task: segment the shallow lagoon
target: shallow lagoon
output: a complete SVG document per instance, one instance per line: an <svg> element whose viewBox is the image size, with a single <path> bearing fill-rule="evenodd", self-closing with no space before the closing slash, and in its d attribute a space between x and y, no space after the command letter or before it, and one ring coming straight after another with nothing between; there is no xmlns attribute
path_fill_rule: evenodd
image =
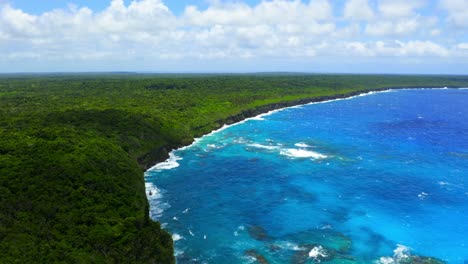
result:
<svg viewBox="0 0 468 264"><path fill-rule="evenodd" d="M444 89L420 89L392 91L290 108L252 119L204 137L189 147L175 151L169 161L158 165L146 173L147 191L151 207L151 218L162 222L173 235L178 263L267 263L367 263L392 261L410 254L436 257L451 263L464 263L468 258L468 137L468 90Z"/></svg>

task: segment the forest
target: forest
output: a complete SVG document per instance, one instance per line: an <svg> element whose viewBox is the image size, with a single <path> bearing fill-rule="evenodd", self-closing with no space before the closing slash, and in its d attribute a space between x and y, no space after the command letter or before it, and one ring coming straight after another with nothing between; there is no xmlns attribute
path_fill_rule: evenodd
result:
<svg viewBox="0 0 468 264"><path fill-rule="evenodd" d="M392 88L440 87L468 87L468 76L404 75L344 75L322 74L181 74L93 73L84 74L0 74L0 263L175 263L171 235L162 229L159 223L150 219L145 191L143 171L167 157L168 151L191 143L193 139L222 126L276 108L330 98L347 96L362 92Z"/></svg>

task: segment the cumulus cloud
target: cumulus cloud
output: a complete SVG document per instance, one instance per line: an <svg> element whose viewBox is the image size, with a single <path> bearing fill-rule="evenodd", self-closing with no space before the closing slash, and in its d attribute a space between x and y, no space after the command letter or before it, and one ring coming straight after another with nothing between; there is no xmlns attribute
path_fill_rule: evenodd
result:
<svg viewBox="0 0 468 264"><path fill-rule="evenodd" d="M101 58L107 55L112 56L117 54L128 53L138 45L145 43L150 48L158 45L163 39L174 40L178 38L177 21L168 8L159 0L132 1L127 7L122 0L113 0L104 11L96 13L86 7L80 8L71 7L67 10L54 10L38 15L30 15L7 4L1 7L0 18L0 33L12 44L16 44L16 53L23 51L27 55L32 49L43 56L54 57Z"/></svg>
<svg viewBox="0 0 468 264"><path fill-rule="evenodd" d="M263 1L254 8L242 2L238 2L214 5L205 10L200 10L195 6L188 6L185 10L183 18L190 25L202 26L219 25L230 25L245 26L263 24L268 24L272 25L277 24L304 24L304 23L330 19L332 16L332 5L326 0L312 0L306 4L299 0L291 1L279 0L273 1Z"/></svg>
<svg viewBox="0 0 468 264"><path fill-rule="evenodd" d="M41 54L50 58L64 56L74 56L81 59L103 58L117 54L124 57L140 53L158 58L209 57L248 57L254 54L266 56L282 54L297 54L298 50L284 52L286 48L308 49L306 45L320 36L331 35L336 28L332 20L332 5L326 0L313 0L309 2L279 0L262 2L252 7L242 3L219 3L202 10L194 6L188 6L180 17L176 17L161 0L148 0L132 1L127 7L123 0L113 0L107 8L101 12L94 12L88 8L71 8L67 10L54 10L37 16L28 14L9 5L3 6L1 10L2 25L0 35L11 42L30 43L22 49L19 45L15 53L28 54L30 50L43 50ZM303 54L311 54L305 50Z"/></svg>
<svg viewBox="0 0 468 264"><path fill-rule="evenodd" d="M382 56L383 57L424 57L422 56L431 57L445 57L451 54L449 50L436 43L429 41L408 41L406 42L393 40L395 41L384 41L362 42L344 42L341 46L344 51L352 54L370 57Z"/></svg>
<svg viewBox="0 0 468 264"><path fill-rule="evenodd" d="M411 17L398 18L378 20L367 24L365 28L365 33L372 36L384 37L407 36L437 36L440 32L436 27L438 19L430 17L411 16Z"/></svg>
<svg viewBox="0 0 468 264"><path fill-rule="evenodd" d="M426 4L424 0L410 0L412 1L404 0L380 0L379 3L378 8L382 15L388 17L404 17L411 16L415 14L415 10L422 7Z"/></svg>
<svg viewBox="0 0 468 264"><path fill-rule="evenodd" d="M465 50L468 50L468 43L459 43L457 46L457 48Z"/></svg>
<svg viewBox="0 0 468 264"><path fill-rule="evenodd" d="M223 59L304 58L316 57L329 58L368 57L450 57L466 50L466 43L443 42L444 33L437 24L446 19L458 26L465 25L466 13L458 11L468 7L466 0L443 0L440 6L447 11L447 17L440 20L419 14L418 10L426 5L424 1L381 0L377 1L363 0L349 0L342 6L328 0L264 0L254 6L241 2L229 2L215 1L205 9L188 5L180 15L175 15L162 0L134 0L126 3L122 0L112 0L104 10L96 11L86 7L71 6L67 9L58 9L36 15L30 14L9 4L0 4L0 58L6 61L43 60L66 62L79 60L94 62L118 59L123 62L154 61L160 62L181 61L188 59Z"/></svg>
<svg viewBox="0 0 468 264"><path fill-rule="evenodd" d="M25 37L32 36L40 34L40 33L36 25L37 17L26 13L21 10L12 8L10 5L6 5L1 9L0 16L0 22L2 26L3 32L1 32L7 36L21 36Z"/></svg>
<svg viewBox="0 0 468 264"><path fill-rule="evenodd" d="M440 6L448 12L448 15L447 20L451 23L457 27L464 28L468 28L468 1L466 0L440 0Z"/></svg>
<svg viewBox="0 0 468 264"><path fill-rule="evenodd" d="M369 20L373 18L374 18L374 12L370 6L367 0L350 0L346 2L344 9L344 18L354 20Z"/></svg>

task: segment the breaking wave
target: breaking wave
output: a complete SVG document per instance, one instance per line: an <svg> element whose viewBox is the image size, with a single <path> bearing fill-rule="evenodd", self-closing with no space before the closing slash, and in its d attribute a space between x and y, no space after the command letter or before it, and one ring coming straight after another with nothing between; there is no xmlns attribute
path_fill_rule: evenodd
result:
<svg viewBox="0 0 468 264"><path fill-rule="evenodd" d="M151 171L156 171L173 169L174 168L179 167L179 163L176 161L181 160L182 160L182 158L177 156L172 152L169 153L169 158L165 161L158 163L149 169Z"/></svg>
<svg viewBox="0 0 468 264"><path fill-rule="evenodd" d="M316 152L308 150L300 149L285 149L280 151L280 154L286 156L293 158L305 158L322 159L327 158L327 156L323 154Z"/></svg>

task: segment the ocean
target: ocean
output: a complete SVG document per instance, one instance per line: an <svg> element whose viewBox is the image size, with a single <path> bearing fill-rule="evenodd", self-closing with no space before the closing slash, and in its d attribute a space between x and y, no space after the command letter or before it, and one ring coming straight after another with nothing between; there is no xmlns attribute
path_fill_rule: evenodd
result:
<svg viewBox="0 0 468 264"><path fill-rule="evenodd" d="M151 218L160 222L174 237L177 263L401 263L422 256L436 258L452 264L468 264L468 89L405 89L374 93L342 99L293 107L271 112L222 129L198 139L190 146L172 152L168 161L158 164L146 172L145 178Z"/></svg>

